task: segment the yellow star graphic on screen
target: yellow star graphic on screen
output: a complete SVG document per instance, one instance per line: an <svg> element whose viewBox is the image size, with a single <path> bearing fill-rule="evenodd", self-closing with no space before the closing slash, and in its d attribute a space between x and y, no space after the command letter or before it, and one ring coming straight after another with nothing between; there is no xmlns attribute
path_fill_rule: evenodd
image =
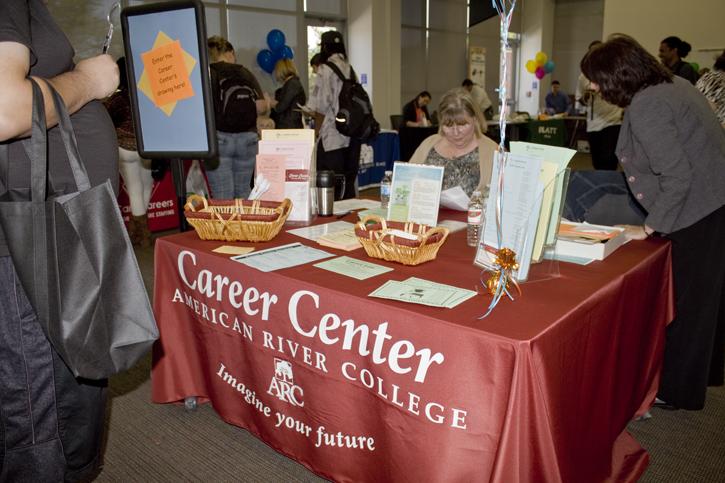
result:
<svg viewBox="0 0 725 483"><path fill-rule="evenodd" d="M177 102L195 96L189 76L197 62L191 55L182 48L179 40L173 40L161 30L155 40L152 49L141 54L144 68L137 85L138 89L143 93L160 109L168 116L172 114L176 106Z"/></svg>

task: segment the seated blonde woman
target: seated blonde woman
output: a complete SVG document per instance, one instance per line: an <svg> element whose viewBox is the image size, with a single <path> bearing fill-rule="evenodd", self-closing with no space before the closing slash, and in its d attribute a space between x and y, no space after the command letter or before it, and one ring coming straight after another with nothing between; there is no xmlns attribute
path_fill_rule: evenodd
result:
<svg viewBox="0 0 725 483"><path fill-rule="evenodd" d="M444 95L438 107L440 128L439 133L426 138L414 153L410 161L411 163L444 166L443 191L459 185L470 197L475 190L482 190L490 184L493 156L498 147L494 141L484 135L486 124L480 111L467 92L461 89L453 89Z"/></svg>

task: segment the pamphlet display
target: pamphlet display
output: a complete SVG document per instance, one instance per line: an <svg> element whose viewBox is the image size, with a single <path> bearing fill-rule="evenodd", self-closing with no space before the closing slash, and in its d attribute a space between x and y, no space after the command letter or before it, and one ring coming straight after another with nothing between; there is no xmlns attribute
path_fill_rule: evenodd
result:
<svg viewBox="0 0 725 483"><path fill-rule="evenodd" d="M517 281L527 280L530 264L541 261L544 257L545 249L554 245L561 215L568 173L567 166L576 151L570 149L520 142L511 142L511 151L506 156L504 179L504 191L500 196L498 182L501 165L498 152L495 156L491 187L486 210L484 233L479 241L474 263L492 271L496 270L496 258L499 248L509 248L515 253L518 267L513 274ZM496 210L500 210L501 237L499 241L499 228L496 224Z"/></svg>
<svg viewBox="0 0 725 483"><path fill-rule="evenodd" d="M556 234L563 202L566 176L565 171L568 164L576 151L565 148L522 142L511 142L510 147L511 153L537 157L542 159L540 178L543 188L541 208L535 236L532 257L533 262L539 262L543 256L544 247L552 245L555 241Z"/></svg>
<svg viewBox="0 0 725 483"><path fill-rule="evenodd" d="M393 178L387 219L396 221L417 223L435 227L437 222L444 168L439 166L432 166L395 162L393 170Z"/></svg>
<svg viewBox="0 0 725 483"><path fill-rule="evenodd" d="M256 172L258 177L263 176L270 185L268 190L260 195L260 199L272 201L288 198L292 203L292 211L288 219L292 221L310 222L312 213L311 180L311 171L314 146L314 131L306 128L296 130L262 130L262 139L258 145L258 153L256 163Z"/></svg>
<svg viewBox="0 0 725 483"><path fill-rule="evenodd" d="M475 263L489 270L495 270L495 259L497 251L501 248L509 248L517 254L518 268L513 274L517 281L527 280L536 230L538 224L544 185L540 179L542 159L513 153L507 156L504 175L506 180L503 193L499 197L499 185L492 181L486 211L486 223L477 248ZM499 172L503 167L497 152L494 159L492 180L499 180ZM498 240L498 231L495 223L497 206L500 198L500 218L502 222L502 239Z"/></svg>

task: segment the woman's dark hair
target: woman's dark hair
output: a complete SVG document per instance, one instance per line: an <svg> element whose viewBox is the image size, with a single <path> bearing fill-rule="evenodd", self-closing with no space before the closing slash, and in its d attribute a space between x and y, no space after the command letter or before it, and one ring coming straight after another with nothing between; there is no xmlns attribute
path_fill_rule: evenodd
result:
<svg viewBox="0 0 725 483"><path fill-rule="evenodd" d="M725 49L715 61L714 66L715 71L716 70L725 71Z"/></svg>
<svg viewBox="0 0 725 483"><path fill-rule="evenodd" d="M684 59L690 52L692 47L688 42L684 41L678 37L674 36L670 36L661 41L665 44L671 49L676 49L679 57Z"/></svg>
<svg viewBox="0 0 725 483"><path fill-rule="evenodd" d="M319 66L322 63L321 58L321 54L319 53L315 53L310 60L310 66L315 67L315 66Z"/></svg>
<svg viewBox="0 0 725 483"><path fill-rule="evenodd" d="M623 34L614 34L605 42L589 51L582 60L580 67L586 78L598 85L602 96L608 102L623 108L629 106L634 95L646 87L666 82L672 82L672 74L633 38Z"/></svg>
<svg viewBox="0 0 725 483"><path fill-rule="evenodd" d="M417 99L421 97L427 97L430 99L432 99L431 93L426 90L424 90L417 95L416 98Z"/></svg>

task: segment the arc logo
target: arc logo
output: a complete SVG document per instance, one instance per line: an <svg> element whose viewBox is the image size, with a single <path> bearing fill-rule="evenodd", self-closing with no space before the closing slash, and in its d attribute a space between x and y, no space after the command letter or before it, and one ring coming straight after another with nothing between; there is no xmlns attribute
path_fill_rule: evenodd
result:
<svg viewBox="0 0 725 483"><path fill-rule="evenodd" d="M294 384L294 377L291 362L283 359L274 358L274 374L271 380L267 393L277 398L294 406L303 407L304 405L303 397L304 393L302 388Z"/></svg>

